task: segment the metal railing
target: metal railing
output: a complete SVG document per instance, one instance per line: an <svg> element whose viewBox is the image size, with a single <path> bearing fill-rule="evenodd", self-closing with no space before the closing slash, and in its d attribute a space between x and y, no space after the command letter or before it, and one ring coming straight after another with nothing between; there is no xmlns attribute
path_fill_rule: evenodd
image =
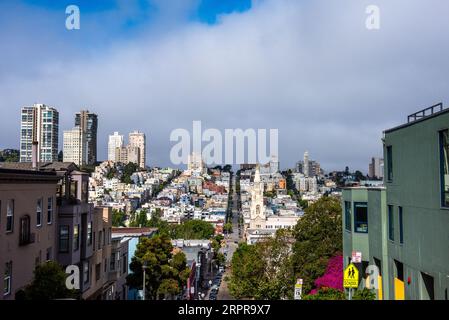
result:
<svg viewBox="0 0 449 320"><path fill-rule="evenodd" d="M442 111L444 110L442 102L437 104L432 106L414 113L408 116L408 123L410 123L424 118L432 115L435 113Z"/></svg>

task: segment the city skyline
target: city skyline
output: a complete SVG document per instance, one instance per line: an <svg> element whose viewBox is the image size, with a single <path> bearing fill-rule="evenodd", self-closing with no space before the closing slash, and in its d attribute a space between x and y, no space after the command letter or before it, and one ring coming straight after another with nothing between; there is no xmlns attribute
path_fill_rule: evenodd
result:
<svg viewBox="0 0 449 320"><path fill-rule="evenodd" d="M448 37L449 23L444 15L449 5L438 0L425 5L403 1L375 1L381 10L381 25L379 30L367 30L365 26L367 2L336 4L320 1L309 2L280 0L253 1L249 6L237 6L234 0L225 8L218 6L206 10L208 1L171 1L169 6L162 1L150 1L151 6L142 6L140 1L107 1L100 5L78 0L81 14L81 30L65 30L65 2L28 1L4 1L0 4L1 36L12 44L0 52L0 82L1 108L6 111L0 127L0 148L19 148L16 133L20 107L37 102L46 103L58 109L61 115L60 128L70 129L73 125L73 114L83 108L88 108L99 115L98 142L98 159L106 159L107 136L115 131L129 132L136 128L148 135L148 164L169 165L170 132L177 128L189 128L192 121L200 119L205 126L215 128L279 128L279 155L282 167L293 167L307 149L328 170L342 169L346 166L366 172L367 158L381 155L380 143L383 130L403 123L406 116L431 104L449 101L446 57L449 52ZM33 46L40 50L26 50Z"/></svg>

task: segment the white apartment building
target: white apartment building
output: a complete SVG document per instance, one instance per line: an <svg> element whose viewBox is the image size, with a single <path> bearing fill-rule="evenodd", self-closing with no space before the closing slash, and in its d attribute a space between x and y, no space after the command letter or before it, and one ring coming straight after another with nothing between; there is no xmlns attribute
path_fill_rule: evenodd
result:
<svg viewBox="0 0 449 320"><path fill-rule="evenodd" d="M80 126L77 126L71 130L64 131L63 136L63 162L72 162L79 166L85 165L87 162L87 146L86 135Z"/></svg>
<svg viewBox="0 0 449 320"><path fill-rule="evenodd" d="M33 142L38 142L37 159L42 162L53 162L58 160L58 151L59 113L55 108L47 106L43 104L35 104L32 106L26 106L21 109L21 123L20 146L20 162L32 162L32 146Z"/></svg>
<svg viewBox="0 0 449 320"><path fill-rule="evenodd" d="M112 161L116 161L116 148L121 148L123 147L124 139L122 134L121 136L118 132L114 132L114 134L113 135L109 135L108 148L108 160Z"/></svg>

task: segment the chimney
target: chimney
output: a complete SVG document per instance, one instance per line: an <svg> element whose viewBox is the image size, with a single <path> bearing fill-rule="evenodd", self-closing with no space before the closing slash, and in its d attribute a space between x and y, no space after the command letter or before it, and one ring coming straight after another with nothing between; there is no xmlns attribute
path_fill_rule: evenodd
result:
<svg viewBox="0 0 449 320"><path fill-rule="evenodd" d="M33 141L32 146L32 169L34 170L38 170L38 161L39 163L38 154L38 143L37 141Z"/></svg>

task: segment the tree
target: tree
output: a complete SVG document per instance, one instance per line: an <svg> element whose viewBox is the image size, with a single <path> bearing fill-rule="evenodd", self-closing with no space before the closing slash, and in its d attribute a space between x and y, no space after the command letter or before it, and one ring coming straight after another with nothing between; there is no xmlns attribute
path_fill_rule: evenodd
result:
<svg viewBox="0 0 449 320"><path fill-rule="evenodd" d="M305 295L301 298L304 300L346 300L345 294L341 291L336 289L324 287L318 290L315 294Z"/></svg>
<svg viewBox="0 0 449 320"><path fill-rule="evenodd" d="M170 235L172 229L170 225L167 221L162 220L162 211L160 208L156 208L155 212L152 213L151 218L148 222L147 225L149 227L158 229L158 233L161 234Z"/></svg>
<svg viewBox="0 0 449 320"><path fill-rule="evenodd" d="M139 213L134 213L133 218L129 225L131 227L149 227L149 222L147 216L147 210L143 209L138 212Z"/></svg>
<svg viewBox="0 0 449 320"><path fill-rule="evenodd" d="M138 171L139 167L136 163L129 162L131 163L126 164L123 170L123 174L121 180L122 183L130 184L134 183L130 176L134 175L132 174Z"/></svg>
<svg viewBox="0 0 449 320"><path fill-rule="evenodd" d="M327 265L326 271L324 275L315 280L315 286L317 289L312 290L311 293L317 292L321 288L325 287L335 289L344 292L343 285L343 255L337 255L337 256L330 258Z"/></svg>
<svg viewBox="0 0 449 320"><path fill-rule="evenodd" d="M114 167L113 167L109 169L106 175L106 178L109 179L114 179L112 178L116 177L117 173L117 169Z"/></svg>
<svg viewBox="0 0 449 320"><path fill-rule="evenodd" d="M308 201L304 200L303 201L302 199L298 201L301 208L306 209L308 206Z"/></svg>
<svg viewBox="0 0 449 320"><path fill-rule="evenodd" d="M229 284L230 294L237 299L246 298L265 299L274 300L292 297L293 293L294 280L291 262L291 247L292 237L288 230L279 229L274 238L270 238L252 245L241 243L232 258L232 273Z"/></svg>
<svg viewBox="0 0 449 320"><path fill-rule="evenodd" d="M214 234L215 230L212 224L206 221L198 220L189 220L181 224L175 226L172 232L172 238L179 239L207 239L211 238Z"/></svg>
<svg viewBox="0 0 449 320"><path fill-rule="evenodd" d="M218 265L220 266L224 266L226 262L226 259L223 253L219 252L218 253L216 252L215 258L217 262Z"/></svg>
<svg viewBox="0 0 449 320"><path fill-rule="evenodd" d="M171 297L180 293L186 283L190 270L187 266L185 254L181 251L174 253L170 238L166 235L157 235L152 238L142 238L137 246L135 255L132 259L130 266L132 273L127 276L127 284L133 288L142 288L143 276L143 270L142 266L146 265L146 275L145 279L146 297L152 299Z"/></svg>
<svg viewBox="0 0 449 320"><path fill-rule="evenodd" d="M357 290L354 294L352 298L354 300L376 300L376 295L374 291L367 288L363 288L362 290Z"/></svg>
<svg viewBox="0 0 449 320"><path fill-rule="evenodd" d="M126 216L124 212L120 210L113 209L112 212L112 226L115 227L125 227L125 220Z"/></svg>
<svg viewBox="0 0 449 320"><path fill-rule="evenodd" d="M358 181L362 181L366 180L366 176L365 175L364 176L362 172L357 170L354 174L355 175L355 179Z"/></svg>
<svg viewBox="0 0 449 320"><path fill-rule="evenodd" d="M223 229L226 233L232 233L233 231L232 227L232 223L228 222L229 223L224 224Z"/></svg>
<svg viewBox="0 0 449 320"><path fill-rule="evenodd" d="M49 261L37 266L34 272L34 278L31 284L26 287L24 297L30 300L46 300L61 299L74 298L77 296L76 291L67 289L65 282L67 275L59 264L53 261Z"/></svg>
<svg viewBox="0 0 449 320"><path fill-rule="evenodd" d="M303 289L306 294L313 288L315 280L323 275L326 269L329 259L342 251L342 229L341 206L338 199L330 197L323 197L307 208L304 215L298 222L294 230L294 235L296 240L293 247L293 265L296 277L303 279Z"/></svg>

